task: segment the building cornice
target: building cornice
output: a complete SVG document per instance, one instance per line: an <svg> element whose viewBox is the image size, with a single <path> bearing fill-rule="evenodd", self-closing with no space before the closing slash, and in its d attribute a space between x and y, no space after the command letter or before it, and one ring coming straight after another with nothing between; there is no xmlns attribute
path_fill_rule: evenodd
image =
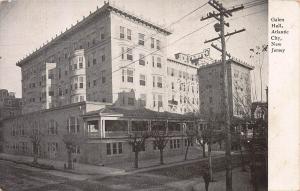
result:
<svg viewBox="0 0 300 191"><path fill-rule="evenodd" d="M181 62L175 59L169 58L167 58L167 61L174 62L178 64L184 65L187 66L192 67L196 69L200 68L194 65Z"/></svg>
<svg viewBox="0 0 300 191"><path fill-rule="evenodd" d="M170 35L171 33L170 31L163 27L146 20L146 19L138 17L132 13L130 13L127 11L123 10L115 5L110 4L109 2L105 3L100 9L97 5L97 9L94 13L90 12L90 15L86 17L84 16L82 20L77 22L74 26L72 24L70 29L66 28L65 32L61 32L61 34L57 35L48 42L39 48L35 50L35 51L23 58L15 64L20 67L26 63L28 61L36 56L40 55L43 51L59 42L59 40L62 40L67 36L71 34L77 30L81 28L90 22L99 15L104 14L107 12L114 12L120 14L133 20L155 29L167 35Z"/></svg>
<svg viewBox="0 0 300 191"><path fill-rule="evenodd" d="M250 70L253 70L255 67L247 63L236 58L233 57L227 60L227 64L229 64L233 63L244 67ZM208 68L218 65L222 64L221 60L216 60L216 61L210 64L201 65L199 68L199 69Z"/></svg>

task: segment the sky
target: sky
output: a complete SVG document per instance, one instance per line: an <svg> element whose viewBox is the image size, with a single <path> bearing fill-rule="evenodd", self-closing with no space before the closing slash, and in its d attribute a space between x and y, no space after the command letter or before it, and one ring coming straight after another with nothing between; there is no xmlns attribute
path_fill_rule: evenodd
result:
<svg viewBox="0 0 300 191"><path fill-rule="evenodd" d="M62 31L64 31L78 20L82 20L83 16L88 16L90 12L94 12L98 5L99 9L104 4L104 0L16 0L0 1L0 89L8 89L9 91L16 92L17 97L21 97L21 75L20 68L16 66L16 62L20 60L24 57ZM210 43L204 44L204 41L218 36L214 30L213 26L217 21L213 19L202 21L199 19L214 9L207 4L207 0L116 0L111 2L124 9L148 19L155 23L162 25L173 32L168 38L168 44L167 51L168 57L173 57L174 54L180 52L190 54L196 54L206 48L211 48L211 57L215 59L221 59L221 53L210 47ZM227 52L236 57L256 67L252 73L252 101L260 100L260 72L259 68L262 67L262 78L263 100L265 100L265 95L264 90L268 84L268 58L267 54L250 58L251 53L250 49L267 44L268 34L268 5L264 4L233 13L232 17L227 19L231 26L225 28L226 32L230 32L244 28L246 31L232 36L226 39L226 44ZM254 1L256 0L221 0L224 6L228 7ZM179 22L175 22L183 16L203 5L204 6L183 19ZM216 41L214 43L221 47L220 42ZM208 25L211 21L215 21Z"/></svg>

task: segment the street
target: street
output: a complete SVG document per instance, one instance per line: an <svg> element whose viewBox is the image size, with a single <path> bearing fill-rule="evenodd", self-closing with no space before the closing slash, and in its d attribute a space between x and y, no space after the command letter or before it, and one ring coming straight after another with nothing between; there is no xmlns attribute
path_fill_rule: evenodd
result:
<svg viewBox="0 0 300 191"><path fill-rule="evenodd" d="M166 172L164 173L156 170L142 173L125 173L122 175L103 177L96 175L82 175L56 171L42 170L22 165L7 161L0 160L0 188L5 191L37 191L41 190L46 191L81 191L85 190L92 191L96 190L111 191L115 191L120 190L124 191L139 190L162 190L166 191L170 190L204 190L204 185L202 177L199 175L195 175L188 170L185 172L181 172L180 178L171 173L169 173L173 167L162 171ZM252 190L250 184L248 172L241 172L240 168L237 168L232 171L234 177L233 186L235 190ZM223 190L225 182L225 171L214 173L214 179L215 181L210 184L210 190Z"/></svg>

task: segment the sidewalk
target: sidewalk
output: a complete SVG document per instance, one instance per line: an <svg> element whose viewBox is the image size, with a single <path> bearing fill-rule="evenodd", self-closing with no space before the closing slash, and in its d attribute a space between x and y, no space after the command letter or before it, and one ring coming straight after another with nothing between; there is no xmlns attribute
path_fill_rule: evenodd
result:
<svg viewBox="0 0 300 191"><path fill-rule="evenodd" d="M51 165L57 170L64 171L64 172L61 172L62 176L65 171L65 173L72 173L86 175L106 175L104 176L111 175L116 175L121 174L125 172L124 170L110 167L106 167L100 166L77 163L75 164L75 168L71 170L67 170L63 168L65 163L64 161L57 161L45 159L38 159L38 163L42 164ZM4 153L0 153L0 159L4 160L13 161L17 163L32 163L33 159L32 157L16 155L12 155ZM57 172L53 173L56 174L56 173Z"/></svg>
<svg viewBox="0 0 300 191"><path fill-rule="evenodd" d="M184 155L174 156L168 157L164 157L164 163L162 166L160 163L159 157L154 159L144 160L139 160L139 168L137 169L134 168L134 160L129 162L125 162L113 164L106 165L106 166L114 168L123 169L127 172L138 172L147 171L149 170L163 168L171 166L189 163L197 161L206 160L207 160L207 155L206 153L206 158L203 158L202 153L198 152L194 153L190 152L192 153L189 153L186 162L184 159ZM212 155L213 157L220 156L224 156L224 151L212 151Z"/></svg>

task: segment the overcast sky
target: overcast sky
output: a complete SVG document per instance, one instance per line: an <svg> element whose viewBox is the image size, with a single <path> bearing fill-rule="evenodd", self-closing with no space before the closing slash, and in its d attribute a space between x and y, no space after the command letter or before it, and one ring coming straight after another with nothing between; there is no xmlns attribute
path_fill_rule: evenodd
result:
<svg viewBox="0 0 300 191"><path fill-rule="evenodd" d="M83 17L88 15L90 11L94 12L97 7L101 7L105 2L101 0L14 0L9 1L0 1L0 89L4 88L14 92L19 98L21 95L21 77L20 68L16 66L16 62L49 40L61 31L75 23ZM171 43L184 36L214 20L200 21L201 16L204 16L213 9L207 4L203 7L176 24L169 25L191 11L207 2L206 0L117 0L113 2L118 6L149 19L154 22L169 27L173 34L168 37L168 43ZM260 88L259 69L257 61L250 59L250 48L267 43L267 24L268 6L266 4L250 8L234 13L232 18L227 19L230 23L230 27L226 27L226 31L230 32L238 29L245 28L246 32L240 33L230 37L227 41L227 49L232 55L253 65L257 66L252 77L252 81L255 77L256 80L252 88L252 98L255 100L254 92L255 86L258 99L260 99ZM205 48L209 48L210 44L204 44L204 41L217 36L212 24L209 25L173 44L168 47L168 56L171 57L178 52L193 54L200 52ZM266 87L268 78L268 59L266 53L264 57L259 59L263 61L263 90ZM224 6L228 7L255 0L223 0ZM213 59L220 59L220 53L212 48L211 50ZM221 44L216 41L215 44Z"/></svg>

